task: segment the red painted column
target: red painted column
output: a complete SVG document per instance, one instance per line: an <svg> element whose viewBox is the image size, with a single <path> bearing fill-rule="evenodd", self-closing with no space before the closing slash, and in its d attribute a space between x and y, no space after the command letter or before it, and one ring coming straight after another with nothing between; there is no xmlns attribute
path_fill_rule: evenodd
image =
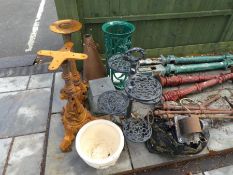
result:
<svg viewBox="0 0 233 175"><path fill-rule="evenodd" d="M233 73L229 73L227 74L219 75L219 76L215 78L204 82L198 83L192 86L186 88L175 90L168 91L164 93L163 94L163 100L166 101L175 101L180 99L186 96L187 95L192 94L190 93L200 92L204 89L211 87L217 84L222 83L228 80L233 79Z"/></svg>
<svg viewBox="0 0 233 175"><path fill-rule="evenodd" d="M219 76L217 75L181 75L177 76L173 76L169 77L158 76L157 78L160 80L161 84L163 87L176 86L189 83L200 82L205 81L216 78L217 77Z"/></svg>

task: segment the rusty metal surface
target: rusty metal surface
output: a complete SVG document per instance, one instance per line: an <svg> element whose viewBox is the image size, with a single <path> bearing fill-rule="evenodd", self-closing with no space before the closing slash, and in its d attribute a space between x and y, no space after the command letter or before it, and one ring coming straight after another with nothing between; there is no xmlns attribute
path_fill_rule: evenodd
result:
<svg viewBox="0 0 233 175"><path fill-rule="evenodd" d="M187 118L191 118L193 116L183 115L176 115L174 118L175 131L176 133L177 141L182 144L185 144L190 145L191 143L194 144L194 143L197 144L201 141L201 135L200 135L202 131L201 129L200 122L199 118L197 117L199 123L196 123L195 121L195 117L194 120L193 118L194 122L189 122L192 124L186 123L182 124L184 123L181 122ZM196 131L195 128L193 130L193 124L198 124L196 125L200 126L200 131L198 132L194 132ZM188 126L185 125L187 124ZM190 128L191 126L191 130Z"/></svg>
<svg viewBox="0 0 233 175"><path fill-rule="evenodd" d="M65 34L70 34L74 32L76 32L80 30L81 30L82 26L82 25L79 21L68 19L64 20L60 20L55 22L50 25L50 30L54 32L54 33Z"/></svg>
<svg viewBox="0 0 233 175"><path fill-rule="evenodd" d="M192 116L181 119L180 119L178 123L179 123L180 131L181 129L181 134L185 135L189 135L194 133L198 133L202 131L200 123L199 117L195 115L192 115Z"/></svg>
<svg viewBox="0 0 233 175"><path fill-rule="evenodd" d="M202 104L192 103L194 102L190 100L188 104L176 104L176 105L169 103L171 102L166 102L156 108L155 107L154 115L158 116L162 118L169 118L171 119L176 118L177 115L185 115L194 116L198 118L207 119L213 119L217 120L228 119L233 119L233 110L231 109L211 108L208 107L209 105L218 100L221 98L221 94L210 95ZM223 97L223 99L225 99L226 100L227 99Z"/></svg>
<svg viewBox="0 0 233 175"><path fill-rule="evenodd" d="M220 94L216 94L216 95L210 97L210 98L203 102L201 106L203 107L207 107L208 106L214 102L220 99L221 97L221 95Z"/></svg>
<svg viewBox="0 0 233 175"><path fill-rule="evenodd" d="M94 119L94 118L89 112L83 105L84 99L85 101L85 96L87 89L84 83L81 81L79 73L76 68L74 71L73 62L68 60L82 60L87 58L87 54L82 54L71 52L69 51L72 49L73 43L67 41L62 48L58 51L39 51L38 54L40 55L52 57L53 59L49 67L50 70L55 70L62 66L63 73L62 76L65 82L65 85L61 92L62 99L67 99L67 103L64 108L63 111L62 121L64 126L65 132L64 137L60 145L60 149L64 152L71 150L71 145L75 137L75 135L82 126L88 122Z"/></svg>
<svg viewBox="0 0 233 175"><path fill-rule="evenodd" d="M180 89L178 90L174 90L168 91L164 93L163 94L163 100L166 101L175 101L180 99L184 97L189 94L199 92L206 88L211 87L215 85L220 84L228 80L233 79L233 73L227 73L229 74L224 74L220 75L216 78L207 81L201 82L203 83L198 83L189 87Z"/></svg>
<svg viewBox="0 0 233 175"><path fill-rule="evenodd" d="M190 83L206 81L217 77L219 75L180 75L176 76L167 77L163 76L157 76L161 83L163 87L177 86L180 85Z"/></svg>
<svg viewBox="0 0 233 175"><path fill-rule="evenodd" d="M84 60L83 67L83 76L86 81L95 79L102 78L106 76L106 71L104 66L101 60L101 58L96 45L91 35L87 34L86 34L84 38L84 43L83 45L84 49L84 53L88 55L88 59Z"/></svg>
<svg viewBox="0 0 233 175"><path fill-rule="evenodd" d="M63 126L64 124L65 134L63 139L61 142L60 147L63 152L70 151L71 149L71 145L74 139L76 134L81 127L88 122L94 119L94 118L90 113L83 105L81 102L83 100L79 98L82 97L83 93L81 90L81 88L75 87L74 83L72 80L72 76L70 73L68 61L62 64L63 72L63 78L65 82L65 86L63 89L66 94L68 101L65 107L64 106L64 110L62 118Z"/></svg>
<svg viewBox="0 0 233 175"><path fill-rule="evenodd" d="M87 55L85 54L76 53L68 51L57 51L45 50L41 50L36 53L40 56L46 56L53 57L53 59L49 66L49 70L53 71L58 69L64 61L71 59L78 60L82 60L87 59ZM70 44L70 42L66 42L68 43L65 43L64 48L68 47Z"/></svg>
<svg viewBox="0 0 233 175"><path fill-rule="evenodd" d="M160 115L175 114L229 114L229 115L233 114L233 110L208 110L202 109L204 110L191 110L187 111L189 110L185 111L183 110L179 111L163 110L155 110L154 113L156 115Z"/></svg>
<svg viewBox="0 0 233 175"><path fill-rule="evenodd" d="M217 94L215 95L214 95L210 97L201 104L202 105L196 104L185 104L179 105L169 104L169 102L165 102L160 106L159 106L155 109L171 110L188 110L186 109L193 110L214 110L221 111L221 110L225 111L225 109L208 108L209 105L216 101L220 99L222 97L218 94Z"/></svg>
<svg viewBox="0 0 233 175"><path fill-rule="evenodd" d="M201 106L193 105L182 105L184 106L170 104L166 103L163 103L162 106L158 106L157 110L158 109L160 109L158 108L165 110L187 110L185 109L194 110L205 110L216 111L214 110L221 111L225 111L225 109L211 108Z"/></svg>
<svg viewBox="0 0 233 175"><path fill-rule="evenodd" d="M71 53L70 51L74 50L73 49L74 44L73 43L71 40L71 34L80 30L81 30L82 26L82 25L79 21L68 19L64 20L61 20L57 21L50 25L50 30L53 32L57 33L62 34L62 35L64 39L64 46L58 51L62 51L67 53ZM77 87L77 91L81 90L80 95L79 94L80 98L79 98L83 104L86 98L87 86L86 82L83 82L82 83L80 74L77 69L76 62L77 59L73 59L72 58L68 59L69 64L70 72L72 75L72 80L75 86L76 89ZM61 91L61 96L60 94L61 99L67 99L68 97L66 92L64 91L67 89L63 88ZM78 56L83 57L86 61L87 55L83 54ZM50 69L54 67L54 66L50 64L51 67L49 67ZM58 63L57 59L56 62L57 63Z"/></svg>

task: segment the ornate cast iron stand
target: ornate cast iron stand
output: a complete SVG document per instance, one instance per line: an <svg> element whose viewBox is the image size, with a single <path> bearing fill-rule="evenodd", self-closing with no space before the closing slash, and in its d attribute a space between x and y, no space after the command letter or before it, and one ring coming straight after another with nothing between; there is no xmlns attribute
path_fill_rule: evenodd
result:
<svg viewBox="0 0 233 175"><path fill-rule="evenodd" d="M65 41L66 42L71 42L71 34L75 32L80 31L82 27L82 25L79 21L67 19L68 20L60 20L55 22L50 25L50 30L55 33L62 34L63 38ZM81 90L80 101L83 105L86 98L87 86L87 84L81 81L80 73L77 70L77 68L75 60L70 59L68 61L70 65L70 70L72 74L72 77L71 77L74 83L75 87L77 87L77 91L80 91L80 88ZM66 91L65 93L63 88L61 91L61 99L68 99L67 95ZM71 47L69 51L71 51L73 50Z"/></svg>
<svg viewBox="0 0 233 175"><path fill-rule="evenodd" d="M125 135L130 141L137 142L144 142L149 139L152 133L152 129L150 125L149 121L144 120L144 118L136 118L131 115L131 112L133 100L143 103L150 104L156 104L160 102L162 97L162 88L160 83L158 80L151 76L136 74L138 66L138 61L144 57L144 53L143 49L139 48L134 48L129 50L124 54L118 54L113 56L108 60L108 64L109 68L117 72L126 74L130 78L126 81L124 89L127 95L127 96L121 92L113 91L109 91L101 94L98 100L98 109L106 114L123 115L127 117L123 122L123 131ZM138 57L132 56L138 52L140 56ZM114 99L120 99L119 103L116 103Z"/></svg>
<svg viewBox="0 0 233 175"><path fill-rule="evenodd" d="M58 51L42 50L37 53L38 55L51 57L53 58L51 63L49 66L49 70L53 70L51 71L57 70L61 65L63 72L62 76L65 82L65 86L63 89L64 96L69 100L64 108L64 113L62 117L62 121L64 126L65 131L65 135L60 145L60 149L65 152L71 150L71 144L75 137L75 135L82 126L91 120L95 119L83 105L81 102L83 99L83 92L80 86L75 86L75 84L72 78L71 70L72 68L71 62L68 60L82 60L87 59L87 55L78 53L70 52L71 48L72 48L73 44L72 42L66 42L63 47Z"/></svg>

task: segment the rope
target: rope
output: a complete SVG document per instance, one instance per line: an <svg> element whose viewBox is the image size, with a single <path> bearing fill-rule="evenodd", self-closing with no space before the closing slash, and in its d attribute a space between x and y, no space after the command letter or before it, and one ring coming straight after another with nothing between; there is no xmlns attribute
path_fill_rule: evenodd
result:
<svg viewBox="0 0 233 175"><path fill-rule="evenodd" d="M186 102L184 101L188 102L189 105L190 103L198 105L200 110L202 110L202 109L201 105L192 99L190 98L184 98L179 101L181 106L188 111L190 111L190 110L187 106L186 107L184 103ZM191 114L190 115L191 117Z"/></svg>

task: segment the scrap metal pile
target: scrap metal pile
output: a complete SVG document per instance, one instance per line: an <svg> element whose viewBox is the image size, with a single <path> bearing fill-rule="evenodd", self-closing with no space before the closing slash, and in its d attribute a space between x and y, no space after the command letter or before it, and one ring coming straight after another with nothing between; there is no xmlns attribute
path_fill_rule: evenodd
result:
<svg viewBox="0 0 233 175"><path fill-rule="evenodd" d="M147 147L150 152L154 152L174 154L194 154L199 152L204 149L207 144L209 138L208 123L205 119L232 119L233 110L208 108L211 103L221 98L218 94L201 105L193 102L188 99L189 104L184 104L187 99L183 98L190 94L200 92L204 89L233 79L233 73L228 73L216 75L195 75L165 76L160 72L155 74L148 72L140 72L140 63L145 63L144 54L141 54L141 58L135 57L134 59L133 53L138 52L143 53L143 49L137 48L129 49L125 54L118 54L111 57L108 61L108 66L115 71L121 73L125 73L128 75L128 79L125 83L124 92L121 92L123 96L127 95L129 100L129 105L126 113L122 110L122 115L126 118L122 120L123 130L124 134L128 140L135 142L145 142ZM223 56L213 56L213 61L209 55L207 59L199 57L198 56L197 61L194 57L182 59L180 58L173 59L174 63L197 63L192 65L192 67L200 67L201 63L208 64L203 62L209 62L220 61L214 64L221 64L222 59L232 59L231 57ZM132 102L135 101L149 105L154 104L154 109L145 116L138 119L132 112ZM162 92L162 87L176 86L188 83L196 83L188 87ZM111 104L112 100L106 100L105 104L99 103L99 111L106 106ZM162 63L171 63L171 57L166 58L162 57ZM113 93L120 94L116 90L112 92L106 92L110 95L115 94ZM103 99L106 93L105 93L99 97L99 102ZM192 72L191 70L186 68L191 65L184 65L188 72ZM115 115L119 115L119 113L113 113L112 111L107 114ZM168 103L172 101L174 102L180 100L180 102L175 104ZM111 108L114 109L118 106L114 107L115 101Z"/></svg>
<svg viewBox="0 0 233 175"><path fill-rule="evenodd" d="M72 52L73 44L71 41L71 33L81 30L81 23L71 20L64 20L53 23L49 28L54 32L62 34L65 40L64 46L59 51L42 50L38 52L38 55L52 57L52 61L49 66L49 70L56 71L60 66L63 72L62 77L65 81L65 85L61 92L61 99L68 100L63 110L62 116L65 132L64 137L60 145L61 151L69 151L76 134L88 121L99 119L91 114L85 106L86 96L88 84L81 80L81 76L77 70L75 60L84 60L84 80L89 80L104 77L106 72L109 73L114 72L114 76L111 75L112 81L118 76L117 80L120 80L120 90L112 91L106 91L100 95L97 102L97 106L100 113L110 115L113 120L116 116L120 116L121 121L117 123L120 125L125 137L130 141L135 142L144 142L150 153L165 153L173 155L192 154L198 153L204 149L210 137L209 133L210 121L221 119L233 119L233 109L221 109L209 107L209 105L222 97L217 94L201 104L194 101L186 96L191 94L200 92L205 89L225 82L229 80L233 80L233 73L222 73L214 75L210 74L202 75L173 75L175 74L201 72L204 71L224 69L229 69L233 64L233 55L229 54L224 55L189 57L162 56L156 59L145 59L145 54L142 48L124 48L124 52L112 54L106 63L107 71L105 71L100 59L97 48L91 35L85 35L84 42L84 54ZM150 106L150 109L145 116L138 116L133 113L133 107L135 102ZM185 84L190 84L190 86L173 90L164 91L164 87L176 87ZM229 99L223 98L232 106ZM127 38L127 47L129 44L129 38Z"/></svg>

